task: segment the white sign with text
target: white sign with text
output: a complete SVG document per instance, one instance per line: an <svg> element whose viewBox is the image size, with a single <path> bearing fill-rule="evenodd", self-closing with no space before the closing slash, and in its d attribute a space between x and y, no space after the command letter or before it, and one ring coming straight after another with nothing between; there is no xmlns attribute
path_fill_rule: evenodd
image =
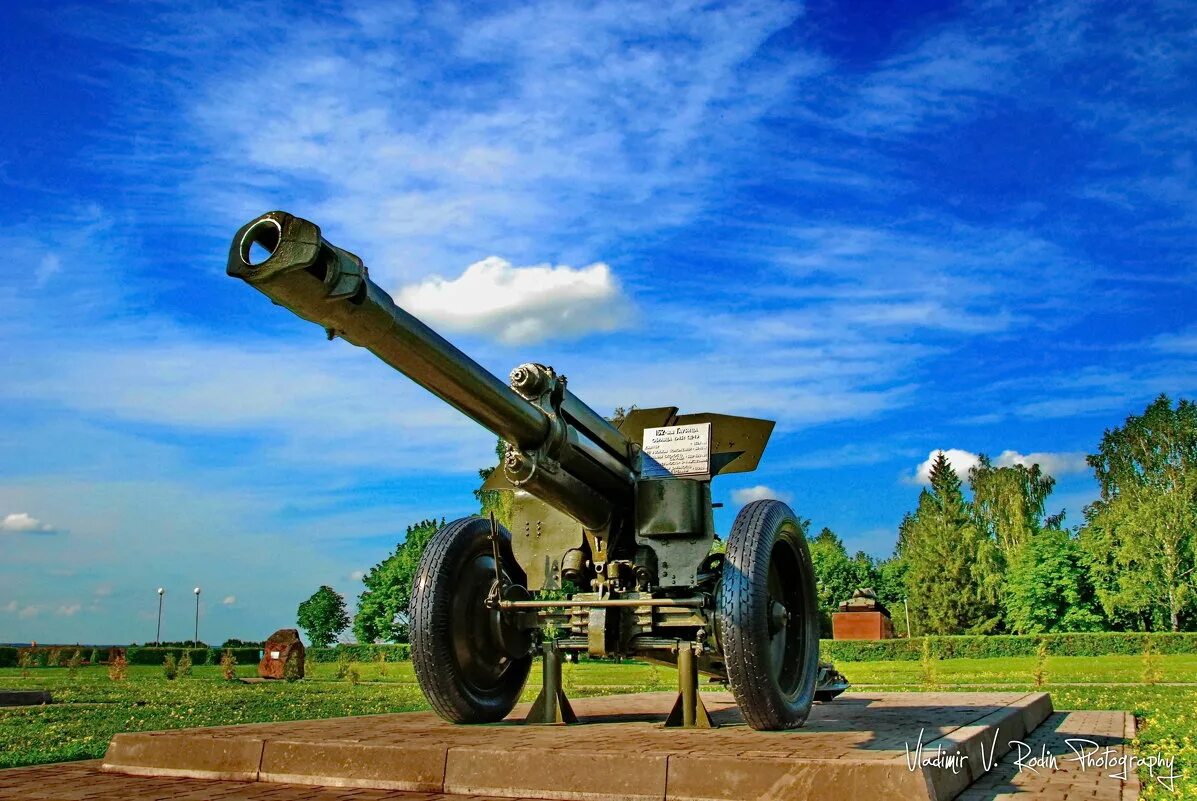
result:
<svg viewBox="0 0 1197 801"><path fill-rule="evenodd" d="M678 477L710 477L710 457L711 423L648 428L643 431L643 447L644 461L642 475L647 478Z"/></svg>

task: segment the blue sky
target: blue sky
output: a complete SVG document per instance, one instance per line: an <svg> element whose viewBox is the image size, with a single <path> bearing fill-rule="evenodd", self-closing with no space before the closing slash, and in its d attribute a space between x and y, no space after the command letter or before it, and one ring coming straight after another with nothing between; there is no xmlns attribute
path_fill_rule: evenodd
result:
<svg viewBox="0 0 1197 801"><path fill-rule="evenodd" d="M1082 460L1103 433L1161 392L1191 397L1197 385L1195 300L1197 15L1190 3L987 3L509 4L243 4L235 9L166 3L99 5L28 4L0 11L0 249L0 641L143 641L154 636L157 586L167 587L164 638L190 637L194 585L203 587L201 637L259 637L293 622L295 605L323 582L354 597L360 573L388 553L411 521L471 513L476 470L492 461L492 438L402 378L223 275L228 241L241 222L277 207L316 220L330 240L363 256L382 286L498 374L530 358L555 365L596 409L657 405L771 417L779 426L758 472L716 481L722 532L743 500L769 491L858 549L888 555L900 517L917 502L919 465L942 447L964 468L974 453L1043 462L1059 481L1052 502L1075 525L1096 487Z"/></svg>

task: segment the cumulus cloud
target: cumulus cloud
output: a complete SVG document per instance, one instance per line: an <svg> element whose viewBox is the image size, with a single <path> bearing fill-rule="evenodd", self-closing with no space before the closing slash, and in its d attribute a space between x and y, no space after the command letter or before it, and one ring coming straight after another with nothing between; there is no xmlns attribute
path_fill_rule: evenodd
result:
<svg viewBox="0 0 1197 801"><path fill-rule="evenodd" d="M1 610L7 613L15 613L18 609L18 605L15 600L11 600L0 609Z"/></svg>
<svg viewBox="0 0 1197 801"><path fill-rule="evenodd" d="M228 595L223 599L222 604L227 606L231 606L235 604L237 599L235 595Z"/></svg>
<svg viewBox="0 0 1197 801"><path fill-rule="evenodd" d="M732 492L732 499L737 504L743 505L754 501L767 499L788 500L789 495L765 485L756 485L751 487L737 489Z"/></svg>
<svg viewBox="0 0 1197 801"><path fill-rule="evenodd" d="M1053 476L1058 476L1064 474L1085 472L1088 468L1084 452L1035 452L1023 455L1013 450L1006 450L1001 453L994 462L999 466L1012 466L1018 464L1029 466L1037 463L1042 471Z"/></svg>
<svg viewBox="0 0 1197 801"><path fill-rule="evenodd" d="M79 612L82 608L81 604L77 603L72 603L70 604L63 604L59 606L56 611L57 614L63 616L73 616Z"/></svg>
<svg viewBox="0 0 1197 801"><path fill-rule="evenodd" d="M1014 450L1004 450L991 462L998 467L1008 467L1016 465L1024 465L1028 467L1037 463L1043 472L1053 476L1086 471L1085 454L1080 452L1037 452L1022 454ZM909 483L923 485L929 484L931 468L939 453L943 452L956 473L963 479L967 478L968 471L980 463L980 455L966 450L952 448L931 450L927 458L915 468L914 474L907 479Z"/></svg>
<svg viewBox="0 0 1197 801"><path fill-rule="evenodd" d="M354 581L358 581L362 579L365 575L365 571L359 570L355 570L350 573L349 578Z"/></svg>
<svg viewBox="0 0 1197 801"><path fill-rule="evenodd" d="M918 484L929 484L931 468L939 453L943 453L957 474L962 477L967 475L968 471L979 463L979 458L977 454L961 449L936 449L931 451L926 459L917 466L913 476L908 479L909 483Z"/></svg>
<svg viewBox="0 0 1197 801"><path fill-rule="evenodd" d="M501 258L493 256L470 265L456 280L433 276L400 290L397 300L401 306L433 326L448 330L489 334L508 344L526 344L551 338L569 339L593 332L614 330L627 321L627 302L609 266L601 261L582 268L542 265L518 267Z"/></svg>
<svg viewBox="0 0 1197 801"><path fill-rule="evenodd" d="M0 531L32 533L49 533L55 531L54 527L39 520L26 513L13 513L5 516L0 523Z"/></svg>

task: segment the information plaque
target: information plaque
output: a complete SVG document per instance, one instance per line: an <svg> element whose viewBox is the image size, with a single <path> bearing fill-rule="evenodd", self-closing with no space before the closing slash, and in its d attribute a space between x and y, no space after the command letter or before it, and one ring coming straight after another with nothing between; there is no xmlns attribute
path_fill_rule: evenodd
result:
<svg viewBox="0 0 1197 801"><path fill-rule="evenodd" d="M643 433L643 452L644 458L642 477L649 478L684 477L705 479L710 477L710 458L711 422L678 426L646 428Z"/></svg>

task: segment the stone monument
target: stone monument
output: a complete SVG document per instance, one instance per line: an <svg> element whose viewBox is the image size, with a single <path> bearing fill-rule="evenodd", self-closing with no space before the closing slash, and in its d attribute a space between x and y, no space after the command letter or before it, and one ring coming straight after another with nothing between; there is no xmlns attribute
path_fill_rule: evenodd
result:
<svg viewBox="0 0 1197 801"><path fill-rule="evenodd" d="M861 588L854 592L852 598L839 604L839 611L832 614L833 640L866 640L889 639L894 637L894 630L888 610L878 599L873 588Z"/></svg>
<svg viewBox="0 0 1197 801"><path fill-rule="evenodd" d="M264 644L263 655L258 667L258 673L261 678L270 679L304 678L305 648L296 629L281 629L272 634ZM288 664L292 665L290 676L288 676Z"/></svg>

